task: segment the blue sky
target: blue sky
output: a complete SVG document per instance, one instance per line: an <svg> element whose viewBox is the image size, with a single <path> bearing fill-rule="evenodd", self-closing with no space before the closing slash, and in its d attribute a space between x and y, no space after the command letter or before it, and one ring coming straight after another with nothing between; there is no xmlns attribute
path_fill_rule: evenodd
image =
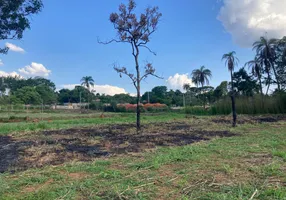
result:
<svg viewBox="0 0 286 200"><path fill-rule="evenodd" d="M45 6L40 14L32 17L31 30L26 31L21 41L1 41L1 46L8 42L22 48L25 53L11 51L6 55L1 55L0 58L4 65L0 66L0 71L7 73L16 72L24 76L31 76L29 68L22 69L29 65L31 70L35 64L39 65L52 72L46 71L47 77L56 83L58 88L79 83L82 76L90 75L94 78L96 85L109 85L100 89L108 94L108 90L113 90L112 85L123 89L115 91L124 91L135 94L135 90L127 77L120 78L111 65L116 62L134 72L134 65L130 47L126 44L118 44L102 45L97 43L97 36L102 40L110 39L117 35L108 19L111 12L117 11L119 4L128 0L113 0L103 1L85 0L80 3L76 1L58 0L43 1ZM210 69L213 74L211 85L216 86L222 81L229 80L229 73L221 60L222 54L235 50L240 60L240 66L254 57L250 47L251 37L256 38L267 31L267 25L272 22L266 21L251 28L250 26L244 27L248 19L244 17L248 15L250 21L251 13L265 15L265 8L261 7L261 3L271 1L285 4L284 0L252 0L255 5L250 5L244 0L240 3L236 0L193 0L170 1L162 0L138 0L137 12L141 11L148 5L158 5L163 15L158 30L152 37L149 47L156 52L158 56L154 56L144 49L139 59L142 65L148 60L156 67L157 74L164 77L164 81L153 77L148 78L142 85L142 92L149 90L158 85L166 85L174 89L179 88L181 83L173 76L178 73L177 79L186 80L181 76L203 65ZM274 32L269 31L274 37L286 33L285 29L279 29L279 24L273 24ZM281 13L286 16L285 12L271 5L266 14ZM241 5L240 9L244 10L244 15L240 14L239 8L234 7L235 2Z"/></svg>

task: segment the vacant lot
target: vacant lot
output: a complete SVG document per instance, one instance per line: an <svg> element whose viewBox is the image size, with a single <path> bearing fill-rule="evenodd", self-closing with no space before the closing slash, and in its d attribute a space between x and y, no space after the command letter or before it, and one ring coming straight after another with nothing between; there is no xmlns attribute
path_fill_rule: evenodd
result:
<svg viewBox="0 0 286 200"><path fill-rule="evenodd" d="M143 132L137 135L133 122L135 118L135 114L112 115L60 120L55 118L41 122L24 122L4 123L0 124L0 199L211 199L248 199L278 199L286 199L286 116L240 116L237 129L231 128L230 117L202 117L186 116L182 114L166 113L168 114L144 114L143 119Z"/></svg>

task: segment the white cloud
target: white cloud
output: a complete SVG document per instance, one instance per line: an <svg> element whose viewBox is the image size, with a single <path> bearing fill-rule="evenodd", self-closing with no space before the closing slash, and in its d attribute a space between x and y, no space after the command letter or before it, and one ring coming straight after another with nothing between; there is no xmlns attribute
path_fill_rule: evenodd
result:
<svg viewBox="0 0 286 200"><path fill-rule="evenodd" d="M29 65L25 67L18 70L20 73L31 76L40 76L47 77L51 74L51 70L48 70L43 64L32 62L31 65Z"/></svg>
<svg viewBox="0 0 286 200"><path fill-rule="evenodd" d="M96 93L111 95L120 94L127 94L127 93L124 88L116 87L118 86L104 85L95 85L93 89L97 92Z"/></svg>
<svg viewBox="0 0 286 200"><path fill-rule="evenodd" d="M9 50L16 52L25 53L25 50L22 48L11 43L8 43L7 41L6 46L7 48L8 46Z"/></svg>
<svg viewBox="0 0 286 200"><path fill-rule="evenodd" d="M77 86L79 86L79 84L64 84L66 85L62 85L61 88L57 89L59 90L63 88L63 89L67 89L71 90L75 88Z"/></svg>
<svg viewBox="0 0 286 200"><path fill-rule="evenodd" d="M137 93L129 93L129 95L133 97L137 97Z"/></svg>
<svg viewBox="0 0 286 200"><path fill-rule="evenodd" d="M185 84L189 84L193 86L192 80L188 77L188 74L179 74L177 72L174 76L170 76L167 80L167 82L166 80L169 89L177 90L178 89L182 91L183 89L183 85Z"/></svg>
<svg viewBox="0 0 286 200"><path fill-rule="evenodd" d="M95 90L95 93L105 94L108 95L123 94L127 94L126 90L124 88L116 87L118 86L104 85L96 85L92 88L90 89ZM73 89L77 86L79 86L79 84L65 84L67 85L62 85L62 88L68 89L72 90ZM130 95L132 95L131 93Z"/></svg>
<svg viewBox="0 0 286 200"><path fill-rule="evenodd" d="M13 77L18 76L16 77L24 78L21 76L16 72L15 71L10 73L8 72L0 71L0 77Z"/></svg>
<svg viewBox="0 0 286 200"><path fill-rule="evenodd" d="M4 64L2 60L0 58L0 66L3 66Z"/></svg>
<svg viewBox="0 0 286 200"><path fill-rule="evenodd" d="M266 32L268 38L281 38L286 35L286 0L223 0L224 4L219 13L218 18L223 24L227 32L228 32L232 35L234 42L241 46L245 47L249 47L257 40L262 36L266 36Z"/></svg>

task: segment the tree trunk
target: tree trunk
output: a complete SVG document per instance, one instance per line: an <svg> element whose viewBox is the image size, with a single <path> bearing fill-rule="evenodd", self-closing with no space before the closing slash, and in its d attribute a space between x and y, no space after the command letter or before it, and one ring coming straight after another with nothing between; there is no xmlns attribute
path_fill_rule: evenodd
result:
<svg viewBox="0 0 286 200"><path fill-rule="evenodd" d="M141 128L140 115L141 114L140 107L140 90L139 88L137 91L137 119L136 124L137 132L138 134ZM138 87L140 88L140 86Z"/></svg>
<svg viewBox="0 0 286 200"><path fill-rule="evenodd" d="M267 78L266 86L267 84L266 97L268 94L269 89L270 85L270 82L271 80L269 72L267 74L268 77Z"/></svg>
<svg viewBox="0 0 286 200"><path fill-rule="evenodd" d="M262 85L261 76L257 77L259 78L260 90L261 95L263 96L263 89Z"/></svg>
<svg viewBox="0 0 286 200"><path fill-rule="evenodd" d="M268 91L269 91L270 84L268 84L267 88L266 95L268 95Z"/></svg>
<svg viewBox="0 0 286 200"><path fill-rule="evenodd" d="M206 98L205 94L203 94L204 102L203 100L204 104L204 111L206 108Z"/></svg>
<svg viewBox="0 0 286 200"><path fill-rule="evenodd" d="M274 65L275 64L271 63L272 67L275 77L277 84L277 85L279 92L281 88L280 87L279 79Z"/></svg>
<svg viewBox="0 0 286 200"><path fill-rule="evenodd" d="M262 105L263 111L264 109L264 97L262 84L261 79L261 75L258 76L260 87L260 91L261 95Z"/></svg>
<svg viewBox="0 0 286 200"><path fill-rule="evenodd" d="M232 89L231 96L232 108L233 120L233 124L232 124L234 128L236 125L237 116L236 112L235 99L234 87L233 80L233 75L231 70L231 81Z"/></svg>
<svg viewBox="0 0 286 200"><path fill-rule="evenodd" d="M135 43L134 45L136 49L136 52L135 57L134 55L136 65L137 79L137 89L136 87L137 91L137 119L136 121L137 135L141 129L140 114L141 116L140 107L140 97L141 99L140 94L140 72L138 59L139 55L139 49L137 45Z"/></svg>

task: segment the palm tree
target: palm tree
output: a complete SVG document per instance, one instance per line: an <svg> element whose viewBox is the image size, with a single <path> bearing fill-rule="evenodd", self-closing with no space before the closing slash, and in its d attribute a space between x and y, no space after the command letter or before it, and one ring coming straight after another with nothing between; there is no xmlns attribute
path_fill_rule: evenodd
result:
<svg viewBox="0 0 286 200"><path fill-rule="evenodd" d="M268 83L271 79L270 72L272 68L272 70L274 73L274 74L278 88L279 91L280 89L280 85L277 73L274 65L275 61L276 54L275 52L276 46L277 48L278 40L276 39L268 39L264 37L261 37L259 41L255 42L253 45L253 50L256 50L256 53L259 60L260 58L263 64L264 64L265 70L268 75Z"/></svg>
<svg viewBox="0 0 286 200"><path fill-rule="evenodd" d="M263 90L261 78L262 78L262 67L263 63L261 63L261 59L260 61L256 56L255 59L250 61L245 64L245 66L249 66L248 67L251 71L254 77L257 77L259 81L260 87L260 92L263 97Z"/></svg>
<svg viewBox="0 0 286 200"><path fill-rule="evenodd" d="M94 86L94 81L92 77L93 76L85 76L83 77L82 77L81 81L81 85L87 87L88 89L89 90L90 90L90 86Z"/></svg>
<svg viewBox="0 0 286 200"><path fill-rule="evenodd" d="M209 80L212 76L212 74L210 70L205 68L205 66L202 66L198 69L196 69L192 71L192 80L197 86L197 88L200 84L202 87L202 89L205 85L209 85ZM205 107L205 98L204 100L204 109Z"/></svg>
<svg viewBox="0 0 286 200"><path fill-rule="evenodd" d="M212 76L212 74L210 70L205 68L205 66L201 66L200 69L196 69L192 71L192 79L193 81L197 86L200 85L203 87L206 85L209 85L209 78L213 77Z"/></svg>
<svg viewBox="0 0 286 200"><path fill-rule="evenodd" d="M283 37L283 38L279 40L279 45L282 46L283 50L282 60L285 64L286 62L286 36Z"/></svg>
<svg viewBox="0 0 286 200"><path fill-rule="evenodd" d="M237 53L234 51L231 52L223 55L222 60L225 60L225 64L228 68L231 74L231 99L232 103L233 121L233 127L237 126L236 125L237 113L236 115L235 98L234 88L233 79L233 72L235 67L238 63L239 60L238 59L235 55Z"/></svg>
<svg viewBox="0 0 286 200"><path fill-rule="evenodd" d="M81 85L87 88L90 93L90 86L94 86L94 78L93 80L92 76L86 76L82 77L81 81ZM89 93L88 95L88 108L89 106Z"/></svg>
<svg viewBox="0 0 286 200"><path fill-rule="evenodd" d="M185 92L188 92L190 88L190 84L186 83L188 84L184 84L183 87L183 89L187 91Z"/></svg>

